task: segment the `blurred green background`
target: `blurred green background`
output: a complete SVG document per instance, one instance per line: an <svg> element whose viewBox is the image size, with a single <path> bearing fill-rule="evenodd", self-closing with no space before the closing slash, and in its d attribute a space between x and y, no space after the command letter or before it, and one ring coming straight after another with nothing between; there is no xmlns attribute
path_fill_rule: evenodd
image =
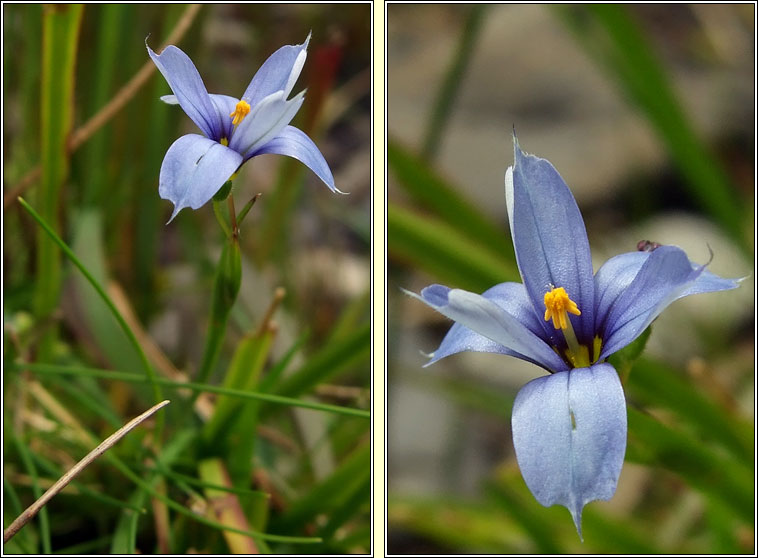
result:
<svg viewBox="0 0 758 558"><path fill-rule="evenodd" d="M264 155L243 166L232 191L238 210L255 194L262 194L241 228L242 285L210 383L238 391L200 397L193 414L187 404L196 389L161 388L172 403L147 425L137 428L58 496L3 549L9 553L89 553L368 552L370 545L370 269L371 21L369 4L319 5L212 4L196 10L185 5L4 5L4 249L4 526L100 440L156 402L144 369L151 367L158 378L192 382L203 354L214 273L224 241L210 203L196 211L185 210L166 227L172 204L158 198L158 175L165 151L181 135L198 131L181 109L158 101L171 90L146 55L145 39L156 52L172 32L183 36L175 43L191 57L210 92L239 96L265 59L283 44L300 44L312 30L307 61L294 91L307 88L306 100L293 124L308 133L324 154L345 197L332 194L308 169L293 159ZM99 295L16 200L21 194L58 234L105 291L149 359L149 366ZM110 120L89 126L91 118L118 97L126 99ZM224 526L271 536L235 538ZM277 404L248 397L249 392L288 398ZM104 370L132 373L131 381L108 377ZM58 365L31 370L21 362Z"/></svg>
<svg viewBox="0 0 758 558"><path fill-rule="evenodd" d="M754 553L754 202L754 5L595 5L591 6L501 5L474 6L390 4L387 9L388 231L388 551L393 554L516 553ZM609 502L593 502L583 510L583 545L565 508L539 506L526 487L516 464L510 433L510 410L519 387L545 372L530 363L498 355L461 352L424 369L425 356L437 348L452 322L402 293L400 287L417 292L433 282L480 292L503 281L520 281L508 230L503 183L505 169L513 163L511 132L514 126L523 150L551 160L573 191L586 222L595 269L612 255L635 250L638 240L680 245L696 263L712 261L708 269L725 277L748 277L737 290L679 300L654 323L647 349L625 382L629 424L627 454L616 494Z"/></svg>

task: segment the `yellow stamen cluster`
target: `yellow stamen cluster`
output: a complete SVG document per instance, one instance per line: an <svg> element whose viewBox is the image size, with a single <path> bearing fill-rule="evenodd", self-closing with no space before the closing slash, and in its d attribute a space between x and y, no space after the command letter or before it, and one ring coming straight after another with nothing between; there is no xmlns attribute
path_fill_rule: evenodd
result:
<svg viewBox="0 0 758 558"><path fill-rule="evenodd" d="M551 287L551 291L545 292L544 301L546 309L544 317L545 321L552 319L555 329L560 330L566 342L567 346L558 353L564 356L575 368L588 366L596 361L600 351L600 339L596 338L593 344L594 354L591 362L588 346L580 345L568 316L568 313L579 316L581 313L577 305L569 296L563 287Z"/></svg>
<svg viewBox="0 0 758 558"><path fill-rule="evenodd" d="M239 124L246 117L250 111L250 106L245 100L240 100L237 104L234 111L229 116L233 118L232 124L235 126Z"/></svg>
<svg viewBox="0 0 758 558"><path fill-rule="evenodd" d="M578 316L581 314L575 302L571 300L563 287L554 287L544 295L544 303L546 308L544 318L546 322L552 318L555 329L566 330L570 323L568 319L567 312Z"/></svg>

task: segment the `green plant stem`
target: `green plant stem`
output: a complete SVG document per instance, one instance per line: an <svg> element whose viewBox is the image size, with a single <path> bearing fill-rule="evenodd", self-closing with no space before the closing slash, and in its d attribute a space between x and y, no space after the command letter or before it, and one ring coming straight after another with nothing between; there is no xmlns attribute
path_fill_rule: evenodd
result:
<svg viewBox="0 0 758 558"><path fill-rule="evenodd" d="M370 411L352 408L320 403L279 395L243 390L233 389L193 382L177 382L163 378L157 378L157 383L162 386L178 389L189 389L198 393L203 392L208 392L249 399L255 399L272 403L352 416L367 419L371 418ZM141 383L146 381L143 375L125 372L117 372L94 368L36 363L26 363L19 362L7 365L7 371L17 371L28 370L40 374L69 374L101 378L132 383Z"/></svg>
<svg viewBox="0 0 758 558"><path fill-rule="evenodd" d="M41 117L40 144L42 171L42 177L38 199L42 213L54 230L60 230L60 191L69 171L69 159L67 143L73 120L73 98L76 52L76 47L83 10L83 5L54 6L50 4L43 9L43 40L40 113ZM59 300L61 281L61 266L60 257L50 239L40 232L37 239L37 280L34 296L34 313L39 318L46 318L55 308ZM51 328L43 335L38 352L46 359L50 354L57 335L57 328Z"/></svg>
<svg viewBox="0 0 758 558"><path fill-rule="evenodd" d="M209 324L203 356L197 376L198 384L206 384L215 365L219 356L228 321L228 311L222 320L212 317ZM196 392L191 399L191 403L193 404L201 392Z"/></svg>
<svg viewBox="0 0 758 558"><path fill-rule="evenodd" d="M214 214L225 235L227 238L231 236L231 230L222 212L222 202L219 202L214 199L212 203Z"/></svg>
<svg viewBox="0 0 758 558"><path fill-rule="evenodd" d="M226 236L226 241L219 260L214 280L211 302L210 317L203 356L197 376L199 384L206 384L216 365L225 335L229 315L237 297L241 283L241 259L235 210L231 190L231 181L227 181L228 189L226 193L228 206L230 226L227 225L219 207L222 201L214 198L213 203L216 216ZM189 408L191 409L201 392L196 392L191 398Z"/></svg>
<svg viewBox="0 0 758 558"><path fill-rule="evenodd" d="M13 439L20 457L32 480L32 489L35 500L42 496L42 491L39 485L39 480L36 468L34 464L28 449L17 435ZM43 554L51 554L50 522L47 511L44 507L39 513L40 531L40 536Z"/></svg>
<svg viewBox="0 0 758 558"><path fill-rule="evenodd" d="M163 398L156 374L134 333L124 319L109 296L101 286L62 239L58 236L46 222L23 198L19 197L18 201L60 248L85 277L102 299L113 315L137 352L145 370L147 378L152 387L156 404L164 399ZM161 440L164 423L163 412L156 416L156 439Z"/></svg>

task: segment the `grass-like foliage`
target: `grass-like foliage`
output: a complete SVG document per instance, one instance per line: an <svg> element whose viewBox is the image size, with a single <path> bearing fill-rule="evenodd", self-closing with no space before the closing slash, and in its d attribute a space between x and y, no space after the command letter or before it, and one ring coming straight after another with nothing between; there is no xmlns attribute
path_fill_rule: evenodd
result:
<svg viewBox="0 0 758 558"><path fill-rule="evenodd" d="M286 553L368 553L371 548L371 408L369 152L370 144L370 6L248 5L16 5L4 7L5 84L3 429L5 553ZM158 53L167 43L179 46L198 65L209 92L242 94L255 71L279 46L301 44L311 32L308 58L294 91L307 90L306 101L292 124L307 133L327 160L338 188L351 196L331 194L302 163L285 157L259 156L236 175L230 201L182 212L167 226L172 206L158 196L159 173L166 150L180 135L198 132L179 108L159 101L171 92L146 52L145 38ZM234 269L234 288L222 283L229 269ZM134 420L165 399L171 403Z"/></svg>

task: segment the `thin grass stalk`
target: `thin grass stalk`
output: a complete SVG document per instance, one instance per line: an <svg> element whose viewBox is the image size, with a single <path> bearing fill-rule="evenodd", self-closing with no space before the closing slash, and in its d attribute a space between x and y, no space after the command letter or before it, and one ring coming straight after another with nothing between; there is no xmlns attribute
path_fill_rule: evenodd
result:
<svg viewBox="0 0 758 558"><path fill-rule="evenodd" d="M74 77L77 41L83 9L83 5L48 5L43 11L43 43L41 108L41 147L42 181L38 196L41 213L54 231L60 231L60 193L69 171L67 144L73 120ZM61 287L61 259L54 242L40 230L37 237L37 280L34 299L34 312L38 319L47 317L57 306ZM53 343L57 335L56 328L51 328L43 337L40 347L40 354L46 357L51 353Z"/></svg>
<svg viewBox="0 0 758 558"><path fill-rule="evenodd" d="M68 471L4 530L4 543L9 540L30 520L57 494L89 465L112 447L124 436L159 410L169 404L169 400L164 400L133 419L109 437L96 447ZM44 550L48 554L52 551L48 548Z"/></svg>
<svg viewBox="0 0 758 558"><path fill-rule="evenodd" d="M111 311L139 355L149 381L153 389L153 395L157 402L163 399L160 387L157 381L157 377L137 338L122 316L109 296L69 247L52 229L47 223L23 198L19 198L19 202L74 264L87 279ZM156 438L160 440L164 422L161 415L159 415L156 428Z"/></svg>
<svg viewBox="0 0 758 558"><path fill-rule="evenodd" d="M157 384L175 389L188 389L200 392L208 392L250 399L254 399L271 403L351 416L367 419L371 418L370 411L321 403L274 394L223 388L208 384L201 384L193 382L177 382L162 378L157 378ZM132 383L142 383L146 381L144 375L83 367L34 363L15 363L7 365L7 370L18 372L24 370L28 370L37 374L69 374L101 378Z"/></svg>
<svg viewBox="0 0 758 558"><path fill-rule="evenodd" d="M424 159L432 160L437 153L447 125L452 114L454 102L457 97L476 42L487 5L473 5L468 10L459 42L453 53L452 59L441 86L438 91L428 122L421 152Z"/></svg>

